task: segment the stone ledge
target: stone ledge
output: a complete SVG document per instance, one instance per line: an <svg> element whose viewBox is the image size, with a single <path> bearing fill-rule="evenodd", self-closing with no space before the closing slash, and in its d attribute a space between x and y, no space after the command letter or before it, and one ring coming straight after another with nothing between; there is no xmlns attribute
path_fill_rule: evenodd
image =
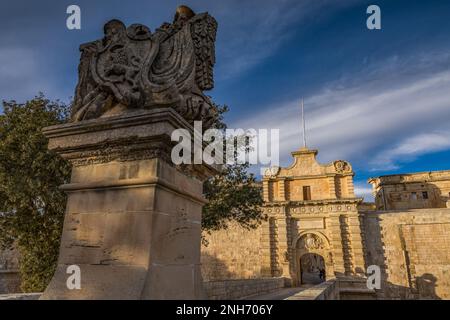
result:
<svg viewBox="0 0 450 320"><path fill-rule="evenodd" d="M79 191L81 190L104 189L119 188L130 187L128 188L143 186L154 186L163 187L182 196L186 196L193 199L202 204L208 203L206 199L198 197L197 195L186 190L184 190L169 182L163 179L155 177L151 177L149 178L136 178L124 180L103 181L99 181L84 183L72 183L66 184L61 186L60 189L67 192Z"/></svg>
<svg viewBox="0 0 450 320"><path fill-rule="evenodd" d="M14 294L0 294L0 300L38 300L42 293L16 293Z"/></svg>
<svg viewBox="0 0 450 320"><path fill-rule="evenodd" d="M15 273L19 273L19 270L13 269L10 269L6 270L0 270L0 274L6 274Z"/></svg>

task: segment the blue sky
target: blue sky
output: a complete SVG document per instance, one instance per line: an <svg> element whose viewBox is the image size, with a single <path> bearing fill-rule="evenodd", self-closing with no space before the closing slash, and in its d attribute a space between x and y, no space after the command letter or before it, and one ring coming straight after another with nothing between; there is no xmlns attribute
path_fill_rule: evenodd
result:
<svg viewBox="0 0 450 320"><path fill-rule="evenodd" d="M229 105L231 110L226 119L231 128L280 128L281 165L290 165L290 152L301 146L299 100L305 98L308 146L318 149L321 163L343 158L350 161L357 174L355 178L357 193L369 199L370 188L366 183L367 177L393 173L450 169L450 1L438 0L425 1L303 0L199 0L183 2L198 12L208 11L218 20L216 86L210 94L217 103ZM169 0L121 1L114 0L64 1L33 1L17 0L0 2L0 98L23 101L42 91L49 97L66 101L72 96L77 80L78 44L102 37L102 25L111 18L118 18L129 24L136 22L146 24L153 30L165 21L171 21L175 9L181 2ZM66 9L69 4L79 4L82 14L82 30L72 31L65 28ZM381 7L382 30L369 31L366 27L366 9L372 3Z"/></svg>

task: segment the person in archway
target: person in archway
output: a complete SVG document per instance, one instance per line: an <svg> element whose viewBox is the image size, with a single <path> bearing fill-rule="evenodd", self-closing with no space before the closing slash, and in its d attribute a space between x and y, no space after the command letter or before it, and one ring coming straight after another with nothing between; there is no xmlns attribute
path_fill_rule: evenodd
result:
<svg viewBox="0 0 450 320"><path fill-rule="evenodd" d="M320 268L319 275L320 279L324 281L325 281L325 270L322 268Z"/></svg>

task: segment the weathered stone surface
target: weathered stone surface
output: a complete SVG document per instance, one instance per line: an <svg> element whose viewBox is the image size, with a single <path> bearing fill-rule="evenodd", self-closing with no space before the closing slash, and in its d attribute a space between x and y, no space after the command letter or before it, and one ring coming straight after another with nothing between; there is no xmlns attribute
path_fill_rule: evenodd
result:
<svg viewBox="0 0 450 320"><path fill-rule="evenodd" d="M319 165L315 159L316 151L304 149L293 153L295 160L291 167L269 170L263 180L264 209L270 218L257 229L248 231L235 224L231 224L229 229L214 232L206 237L209 242L208 247L202 247L202 269L207 279L236 281L242 279L283 276L292 279L294 285L299 283L301 267L297 259L304 254L315 253L324 258L327 279L338 276L340 299L450 299L450 209L442 208L442 202L429 202L428 205L439 208L390 211L376 211L375 204L362 203L354 196L351 166L347 162L339 160L327 165ZM400 189L407 193L423 191L430 185L445 199L448 185L447 171L389 176L381 188L387 188L386 192L395 191L390 187ZM369 265L378 265L382 272L381 290L368 289L364 272ZM305 200L303 189L306 185L310 187L310 200ZM401 205L408 207L416 204L405 200Z"/></svg>
<svg viewBox="0 0 450 320"><path fill-rule="evenodd" d="M213 281L205 281L204 285L208 298L212 300L234 300L247 298L251 299L252 296L265 294L279 290L285 286L285 279L280 277L281 278L268 278L248 279Z"/></svg>
<svg viewBox="0 0 450 320"><path fill-rule="evenodd" d="M217 23L208 13L195 14L191 9L185 6L179 6L172 24L165 23L153 33L143 24L134 24L127 27L120 21L115 19L105 23L103 39L80 45L81 57L79 68L79 80L75 94L75 99L72 109L72 121L78 121L120 114L138 109L149 109L163 106L172 107L188 121L202 120L205 128L209 126L214 119L214 107L210 99L202 93L213 88L213 68L215 61L215 42Z"/></svg>
<svg viewBox="0 0 450 320"><path fill-rule="evenodd" d="M364 270L364 246L357 207L361 200L354 195L352 166L347 162L342 160L323 165L316 161L317 151L304 148L292 153L295 162L289 167L269 170L263 179L264 209L269 219L256 230L247 231L235 225L226 230L215 232L206 238L210 243L207 248L202 248L202 268L208 279L271 277L285 277L296 285L302 284L302 276L301 257L309 258L313 253L317 258L322 257L322 261L311 267L325 270L327 280L336 276L363 274Z"/></svg>
<svg viewBox="0 0 450 320"><path fill-rule="evenodd" d="M61 186L68 194L65 220L57 269L51 282L40 299L194 299L204 297L200 267L201 211L205 200L202 195L202 179L213 173L213 169L204 165L193 165L187 174L183 169L172 166L168 159L168 151L171 147L170 134L176 128L184 128L192 132L192 127L179 115L170 108L131 112L106 118L78 122L46 128L44 132L49 138L49 148L54 150L73 163L71 183ZM68 276L66 272L68 265L78 265L81 269L81 289L69 290L66 285Z"/></svg>
<svg viewBox="0 0 450 320"><path fill-rule="evenodd" d="M357 207L361 200L354 195L353 178L354 174L351 165L346 161L338 160L328 164L319 164L316 159L317 151L303 148L293 153L294 163L286 168L280 168L276 174L268 173L263 179L265 198L264 210L269 216L269 232L266 238L266 254L270 254L270 259L266 259L266 263L270 263L263 268L271 270L272 275L282 275L291 279L294 284L301 284L302 273L306 273L301 262L302 257L307 258L312 254L323 262L318 262L316 269L324 269L327 279L337 276L361 274L364 269L364 260L357 257L363 255L362 238Z"/></svg>
<svg viewBox="0 0 450 320"><path fill-rule="evenodd" d="M383 298L405 299L409 298L434 299L450 299L450 209L443 209L428 209L401 211L369 212L364 215L364 226L366 231L367 263L378 265L382 268L382 289L378 295Z"/></svg>
<svg viewBox="0 0 450 320"><path fill-rule="evenodd" d="M215 62L215 41L217 22L208 13L196 14L187 6L179 6L172 24L165 23L153 33L144 25L136 24L126 27L120 20L112 20L105 24L103 39L81 45L80 50L79 81L77 85L70 123L45 128L44 133L49 139L48 148L70 161L73 165L71 182L61 186L68 196L60 253L56 273L41 299L196 299L204 296L200 268L201 212L205 200L202 194L202 181L217 171L208 165L193 165L173 166L170 158L172 146L171 135L175 129L185 129L193 135L192 122L201 119L203 128L208 128L217 117L215 105L202 91L213 89L213 66ZM68 290L66 268L73 264L81 267L81 289Z"/></svg>
<svg viewBox="0 0 450 320"><path fill-rule="evenodd" d="M450 170L389 175L369 179L368 183L372 184L375 201L377 210L403 210L412 209L441 208L450 207Z"/></svg>
<svg viewBox="0 0 450 320"><path fill-rule="evenodd" d="M248 230L241 227L236 223L231 223L229 229L215 231L210 235L204 234L209 243L207 246L202 246L201 262L202 264L202 274L205 281L216 281L228 279L244 279L259 278L263 276L261 269L262 262L265 257L261 250L262 228L258 228L254 230Z"/></svg>

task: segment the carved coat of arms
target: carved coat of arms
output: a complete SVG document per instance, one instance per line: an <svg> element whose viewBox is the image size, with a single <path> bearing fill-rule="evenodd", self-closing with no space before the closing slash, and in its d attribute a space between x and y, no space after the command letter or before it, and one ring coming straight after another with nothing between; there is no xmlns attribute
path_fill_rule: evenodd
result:
<svg viewBox="0 0 450 320"><path fill-rule="evenodd" d="M316 235L314 234L310 234L308 233L300 238L300 240L298 244L298 248L303 248L308 250L312 250L323 249L324 245L323 240Z"/></svg>
<svg viewBox="0 0 450 320"><path fill-rule="evenodd" d="M71 118L73 122L118 114L137 108L174 107L187 121L202 120L205 128L215 119L214 103L202 92L213 88L213 68L215 61L215 41L217 26L216 20L207 13L196 14L187 6L179 6L172 24L165 23L153 33L143 24L133 24L127 27L120 20L111 20L104 25L104 38L80 46L81 56L79 67L79 81L76 89Z"/></svg>
<svg viewBox="0 0 450 320"><path fill-rule="evenodd" d="M337 173L350 173L352 170L351 165L346 161L342 160L338 160L334 162L334 166Z"/></svg>

